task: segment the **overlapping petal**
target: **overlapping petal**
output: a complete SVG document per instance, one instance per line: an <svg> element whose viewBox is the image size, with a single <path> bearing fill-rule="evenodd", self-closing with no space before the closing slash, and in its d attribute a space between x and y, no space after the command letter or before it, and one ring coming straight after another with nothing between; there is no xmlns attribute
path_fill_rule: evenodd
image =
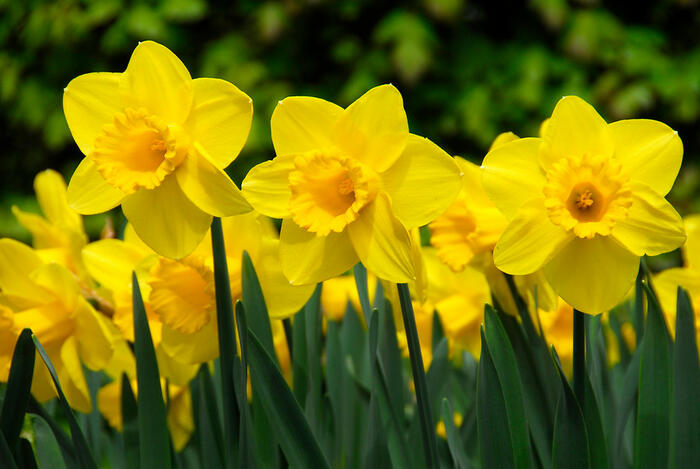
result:
<svg viewBox="0 0 700 469"><path fill-rule="evenodd" d="M191 151L175 173L178 184L189 200L202 211L215 216L224 217L248 212L252 209L238 188L224 171L212 163L202 151Z"/></svg>
<svg viewBox="0 0 700 469"><path fill-rule="evenodd" d="M349 237L347 231L337 233L333 232L327 236L318 236L301 228L290 219L283 219L280 237L280 260L285 277L293 284L298 285L316 283L341 274L349 269L359 261Z"/></svg>
<svg viewBox="0 0 700 469"><path fill-rule="evenodd" d="M124 111L125 99L120 87L122 73L95 72L81 75L73 79L64 90L63 99L63 109L69 128L74 139L83 154L87 155L91 152L95 139L101 131L104 125L112 123L116 113Z"/></svg>
<svg viewBox="0 0 700 469"><path fill-rule="evenodd" d="M566 244L548 263L544 268L545 276L556 292L569 304L579 310L589 314L596 314L609 310L622 301L634 283L639 267L639 257L622 246L610 236L597 236L592 239L575 238Z"/></svg>
<svg viewBox="0 0 700 469"><path fill-rule="evenodd" d="M78 350L80 358L85 365L89 368L96 371L103 369L109 361L113 353L112 336L106 324L106 319L94 310L85 299L80 298L73 313L75 316L75 327L74 336L77 341Z"/></svg>
<svg viewBox="0 0 700 469"><path fill-rule="evenodd" d="M495 205L500 210L509 218L513 218L524 203L534 198L542 196L542 188L545 182L545 177L539 166L538 153L542 140L538 138L524 138L499 146L487 154L483 160L482 167L483 174L482 178L484 189Z"/></svg>
<svg viewBox="0 0 700 469"><path fill-rule="evenodd" d="M404 110L402 97L398 90L392 85L382 85L371 89L353 103L343 112L334 129L334 140L339 147L357 159L378 172L385 171L394 164L404 150L409 136L407 118Z"/></svg>
<svg viewBox="0 0 700 469"><path fill-rule="evenodd" d="M251 127L253 112L252 99L231 83L224 80L208 78L199 78L192 81L194 96L192 108L185 125L193 140L200 144L206 151L213 163L219 168L225 168L236 158L246 141Z"/></svg>
<svg viewBox="0 0 700 469"><path fill-rule="evenodd" d="M364 208L357 220L348 226L347 230L353 246L363 264L372 272L382 279L397 283L404 283L414 280L416 276L411 247L411 239L406 229L392 213L391 203L385 195L379 194L371 204Z"/></svg>
<svg viewBox="0 0 700 469"><path fill-rule="evenodd" d="M382 176L383 187L391 198L393 212L407 229L427 224L447 209L459 192L461 186L460 169L453 158L428 139L411 134L404 150L399 158Z"/></svg>
<svg viewBox="0 0 700 469"><path fill-rule="evenodd" d="M83 248L82 253L83 260L90 276L103 286L113 291L120 289L127 288L131 283L132 272L140 261L152 252L117 239L104 239L89 244Z"/></svg>
<svg viewBox="0 0 700 469"><path fill-rule="evenodd" d="M196 207L187 197L177 184L173 176L165 179L157 190L142 190L130 195L123 200L122 207L125 215L140 238L155 251L164 256L172 258L180 258L192 252L205 235L211 223L211 216Z"/></svg>
<svg viewBox="0 0 700 469"><path fill-rule="evenodd" d="M520 209L517 216L510 222L499 239L494 250L494 262L498 268L507 273L514 275L523 275L530 274L538 270L544 265L568 242L572 239L573 235L559 226L552 224L545 210L543 198L532 200Z"/></svg>
<svg viewBox="0 0 700 469"><path fill-rule="evenodd" d="M243 194L249 203L260 213L273 218L284 218L290 216L289 207L290 191L288 177L294 166L295 154L278 156L272 160L261 163L250 170L242 183Z"/></svg>
<svg viewBox="0 0 700 469"><path fill-rule="evenodd" d="M626 218L617 222L613 228L612 236L628 249L639 256L646 254L652 256L673 250L682 245L686 238L681 217L665 198L644 184L638 183L633 186L632 195L633 201Z"/></svg>
<svg viewBox="0 0 700 469"><path fill-rule="evenodd" d="M666 195L670 190L675 180L681 165L683 153L683 144L677 133L667 125L658 121L643 119L615 121L607 126L615 145L615 158L620 161L633 179L645 184L661 195Z"/></svg>
<svg viewBox="0 0 700 469"><path fill-rule="evenodd" d="M327 148L333 146L332 131L334 125L343 113L343 109L332 103L319 98L300 96L286 98L279 102L274 111L271 120L271 132L273 144L277 156L302 153L312 150Z"/></svg>
<svg viewBox="0 0 700 469"><path fill-rule="evenodd" d="M59 173L51 170L46 170L38 173L34 180L34 188L38 202L42 211L46 218L52 223L79 233L83 233L83 226L81 216L69 207L66 194L67 187L63 178Z"/></svg>
<svg viewBox="0 0 700 469"><path fill-rule="evenodd" d="M92 161L86 157L81 162L73 174L69 183L67 191L67 199L70 206L80 214L87 215L101 213L110 210L118 205L127 194L108 183L101 175Z"/></svg>
<svg viewBox="0 0 700 469"><path fill-rule="evenodd" d="M145 41L139 43L132 54L126 70L123 74L125 98L129 106L137 109L142 107L163 119L170 124L182 124L189 115L194 95L192 80L188 70L178 57L166 47L153 41Z"/></svg>

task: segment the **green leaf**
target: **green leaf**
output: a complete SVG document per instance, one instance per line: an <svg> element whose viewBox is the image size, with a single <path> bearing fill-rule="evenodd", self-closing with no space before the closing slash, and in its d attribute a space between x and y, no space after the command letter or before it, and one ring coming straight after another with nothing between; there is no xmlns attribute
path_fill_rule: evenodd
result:
<svg viewBox="0 0 700 469"><path fill-rule="evenodd" d="M234 384L239 412L239 468L245 469L251 465L252 453L250 445L248 426L249 426L249 409L247 401L247 331L248 329L246 316L243 304L238 300L235 307L236 319L238 327L239 341L241 349L240 360L238 356L234 357Z"/></svg>
<svg viewBox="0 0 700 469"><path fill-rule="evenodd" d="M135 468L139 467L139 432L138 409L136 400L127 375L123 372L121 380L121 394L122 432L124 444L124 456L127 467L131 467Z"/></svg>
<svg viewBox="0 0 700 469"><path fill-rule="evenodd" d="M590 468L605 469L609 467L607 441L599 405L588 374L585 375L585 399L583 413L587 432L590 461Z"/></svg>
<svg viewBox="0 0 700 469"><path fill-rule="evenodd" d="M478 438L480 446L482 467L489 468L510 469L515 468L508 417L502 388L487 343L482 326L481 331L481 350L478 368L477 391L477 416Z"/></svg>
<svg viewBox="0 0 700 469"><path fill-rule="evenodd" d="M397 285L408 346L411 365L416 392L419 417L421 426L426 463L427 467L436 469L439 467L434 422L431 409L431 401L427 384L421 351L409 289L407 284L402 283Z"/></svg>
<svg viewBox="0 0 700 469"><path fill-rule="evenodd" d="M647 296L648 310L643 338L641 344L641 357L640 368L634 455L635 467L640 469L665 467L668 461L669 437L670 427L669 423L671 390L671 362L668 333L657 300L647 285L644 284Z"/></svg>
<svg viewBox="0 0 700 469"><path fill-rule="evenodd" d="M0 413L0 429L9 448L13 451L17 444L30 397L36 352L32 338L32 330L25 328L18 337L13 354L5 395Z"/></svg>
<svg viewBox="0 0 700 469"><path fill-rule="evenodd" d="M364 467L378 468L391 466L390 457L388 451L388 446L380 411L379 394L381 391L381 386L379 374L377 368L377 362L376 357L379 331L378 312L375 308L371 313L369 325L369 342L370 364L372 371L371 393L369 405L369 419L366 437L366 451L364 457Z"/></svg>
<svg viewBox="0 0 700 469"><path fill-rule="evenodd" d="M562 370L553 347L552 354L560 376L562 389L555 417L552 455L554 469L586 469L591 468L588 447L588 439L584 417L578 402Z"/></svg>
<svg viewBox="0 0 700 469"><path fill-rule="evenodd" d="M18 466L24 469L38 469L37 464L32 446L30 442L25 438L23 437L19 439L17 456L16 461L18 462Z"/></svg>
<svg viewBox="0 0 700 469"><path fill-rule="evenodd" d="M625 445L625 439L627 423L631 416L635 416L633 412L637 399L639 383L641 352L641 347L634 352L622 379L618 396L617 414L616 418L614 439L611 446L620 449L614 453L614 467L628 466L629 458L623 449Z"/></svg>
<svg viewBox="0 0 700 469"><path fill-rule="evenodd" d="M254 267L247 251L243 251L241 272L242 294L242 299L250 329L259 337L267 352L277 361L276 355L274 351L274 342L270 324L269 316L262 290Z"/></svg>
<svg viewBox="0 0 700 469"><path fill-rule="evenodd" d="M161 386L158 365L148 322L136 274L132 272L133 311L134 317L134 353L136 361L136 367L138 387L138 418L140 465L142 469L157 467L166 469L171 467L171 456L165 406Z"/></svg>
<svg viewBox="0 0 700 469"><path fill-rule="evenodd" d="M275 423L275 428L277 438L290 466L301 468L309 467L320 468L329 468L328 464L310 428L296 399L287 385L272 357L268 353L253 332L249 330L248 343L249 363L254 392L259 396L269 420Z"/></svg>
<svg viewBox="0 0 700 469"><path fill-rule="evenodd" d="M214 385L209 370L208 364L202 364L198 372L197 383L198 408L196 410L197 425L200 447L200 453L202 460L202 466L206 468L212 467L224 467L223 434L219 419L219 409L215 397L215 392Z"/></svg>
<svg viewBox="0 0 700 469"><path fill-rule="evenodd" d="M214 261L214 273L219 349L219 360L221 375L225 442L224 446L226 467L232 469L238 459L239 413L234 389L233 362L236 355L236 341L234 327L232 298L230 288L230 280L227 263L222 227L220 218L214 216L211 227L212 252Z"/></svg>
<svg viewBox="0 0 700 469"><path fill-rule="evenodd" d="M696 327L694 319L694 313L687 292L679 287L677 295L676 336L675 347L673 355L673 391L671 411L671 418L670 459L669 468L683 468L700 467L700 446L697 439L700 434L700 400L698 400L698 390L700 390L700 365L698 361L698 350L696 340Z"/></svg>
<svg viewBox="0 0 700 469"><path fill-rule="evenodd" d="M321 360L322 354L322 320L320 308L321 284L318 284L311 297L304 307L305 335L306 341L305 347L307 355L308 389L304 408L308 422L317 438L321 438L323 433L322 422L321 396L323 380Z"/></svg>
<svg viewBox="0 0 700 469"><path fill-rule="evenodd" d="M442 420L445 428L448 446L452 457L454 467L458 469L468 469L470 465L462 444L454 424L452 407L447 398L444 398L442 402Z"/></svg>
<svg viewBox="0 0 700 469"><path fill-rule="evenodd" d="M365 320L365 322L369 323L371 311L368 288L367 270L362 263L359 263L354 266L353 271L360 303Z"/></svg>
<svg viewBox="0 0 700 469"><path fill-rule="evenodd" d="M7 469L17 469L17 464L16 466L15 460L6 440L3 433L0 431L0 461L7 465Z"/></svg>
<svg viewBox="0 0 700 469"><path fill-rule="evenodd" d="M292 371L294 395L301 406L305 406L308 389L309 380L307 359L308 361L306 338L306 308L303 308L295 317L293 324L293 340L294 346L292 352Z"/></svg>
<svg viewBox="0 0 700 469"><path fill-rule="evenodd" d="M60 449L66 467L70 468L79 467L79 461L71 439L65 431L54 420L36 400L33 396L30 396L28 408L28 412L34 414L37 420L41 420L51 430Z"/></svg>
<svg viewBox="0 0 700 469"><path fill-rule="evenodd" d="M65 414L68 421L76 457L79 467L86 469L95 469L97 468L85 438L66 399L61 387L55 370L48 355L36 336L32 334L32 339L39 354L48 369L57 391L60 404Z"/></svg>
<svg viewBox="0 0 700 469"><path fill-rule="evenodd" d="M38 416L32 416L32 425L34 430L36 453L39 467L43 468L60 469L65 469L66 465L60 446L49 425L44 419Z"/></svg>
<svg viewBox="0 0 700 469"><path fill-rule="evenodd" d="M503 326L495 311L490 305L485 305L485 335L489 352L495 367L505 404L507 418L509 423L511 448L513 455L513 462L516 468L529 468L532 458L529 432L525 415L522 385L515 355L513 349Z"/></svg>

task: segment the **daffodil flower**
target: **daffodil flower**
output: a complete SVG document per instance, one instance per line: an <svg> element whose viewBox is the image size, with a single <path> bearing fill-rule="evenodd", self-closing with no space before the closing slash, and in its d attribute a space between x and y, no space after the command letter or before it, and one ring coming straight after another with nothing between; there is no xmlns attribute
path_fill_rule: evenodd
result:
<svg viewBox="0 0 700 469"><path fill-rule="evenodd" d="M86 244L88 239L84 230L81 216L74 210L69 207L66 195L66 185L62 176L54 170L45 170L36 175L34 179L34 188L37 200L43 216L21 210L17 206L12 206L12 211L19 223L31 233L33 246L37 254L45 261L54 261L66 267L78 276L82 280L87 280L87 275L81 257L81 249Z"/></svg>
<svg viewBox="0 0 700 469"><path fill-rule="evenodd" d="M93 214L107 211L121 204L125 215L141 239L158 253L171 258L180 258L190 253L200 242L210 226L212 215L221 217L247 212L250 208L235 185L223 170L238 154L246 141L252 118L252 100L232 84L223 80L207 78L192 79L184 64L167 48L150 40L138 44L124 73L90 73L73 78L64 91L63 103L64 113L74 139L85 156L73 175L68 188L68 201L80 214Z"/></svg>
<svg viewBox="0 0 700 469"><path fill-rule="evenodd" d="M272 138L277 157L254 167L243 181L242 188L247 199L259 212L274 218L282 218L280 254L283 272L293 284L315 283L340 275L359 261L380 278L395 282L407 282L415 277L408 229L427 224L449 206L460 188L460 170L451 157L427 139L410 134L401 95L391 84L373 88L345 109L324 100L310 97L288 97L277 105L271 120Z"/></svg>
<svg viewBox="0 0 700 469"><path fill-rule="evenodd" d="M675 338L676 326L675 328L677 290L679 286L687 290L691 299L695 317L696 324L700 324L700 215L692 215L684 218L684 224L687 235L687 241L682 248L684 266L665 270L656 275L654 279L654 286L671 334ZM698 342L700 343L700 327L696 328Z"/></svg>
<svg viewBox="0 0 700 469"><path fill-rule="evenodd" d="M682 160L682 143L676 132L664 124L653 120L624 120L607 124L589 104L574 96L561 98L543 131L543 138L524 138L508 143L489 152L483 162L483 183L487 194L510 221L495 247L494 260L497 268L514 275L524 275L543 269L547 279L559 296L576 309L593 315L608 310L622 300L634 282L642 255L655 255L675 249L685 241L681 218L664 197L674 182Z"/></svg>
<svg viewBox="0 0 700 469"><path fill-rule="evenodd" d="M75 409L84 413L91 412L91 399L82 368L83 364L92 370L100 370L109 362L113 351L113 338L108 325L108 320L96 312L82 296L74 274L64 267L54 262L45 263L30 247L12 239L0 239L0 303L7 306L0 309L1 334L13 336L9 343L14 347L19 332L25 328L31 328L46 350L56 370L68 403ZM56 396L56 392L47 368L38 359L32 384L32 392L38 401L43 402ZM2 353L6 346L0 348L1 371L8 369L11 356ZM10 337L2 337L5 344ZM6 374L0 377L7 380Z"/></svg>

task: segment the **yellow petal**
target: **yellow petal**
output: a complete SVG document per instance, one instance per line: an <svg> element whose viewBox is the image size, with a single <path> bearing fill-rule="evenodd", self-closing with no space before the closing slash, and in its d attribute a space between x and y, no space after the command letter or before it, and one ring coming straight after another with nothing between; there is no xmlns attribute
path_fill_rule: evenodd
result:
<svg viewBox="0 0 700 469"><path fill-rule="evenodd" d="M21 225L30 232L32 239L32 245L38 249L46 249L56 247L64 246L67 240L64 232L59 227L54 225L44 218L36 214L22 211L14 205L11 209L13 214L19 223Z"/></svg>
<svg viewBox="0 0 700 469"><path fill-rule="evenodd" d="M72 311L76 306L80 293L80 289L74 274L62 265L55 263L49 263L43 265L31 272L28 278L38 286L42 287L53 294L62 304L67 311Z"/></svg>
<svg viewBox="0 0 700 469"><path fill-rule="evenodd" d="M695 306L700 298L700 275L696 272L687 268L671 268L663 271L654 277L653 285L656 292L665 315L674 320L669 322L669 328L672 333L675 332L675 319L677 295L677 288L680 286L688 291Z"/></svg>
<svg viewBox="0 0 700 469"><path fill-rule="evenodd" d="M319 98L299 96L285 98L279 102L274 111L271 120L271 132L273 144L277 155L299 154L312 150L327 148L333 146L332 133L333 126L343 113L343 109L332 103Z"/></svg>
<svg viewBox="0 0 700 469"><path fill-rule="evenodd" d="M89 391L87 385L78 353L77 340L73 337L69 337L62 345L60 351L60 360L56 368L57 373L61 387L65 395L66 399L72 408L83 413L89 414L92 408Z"/></svg>
<svg viewBox="0 0 700 469"><path fill-rule="evenodd" d="M460 169L452 157L428 139L411 134L404 150L399 159L382 176L383 187L391 197L393 211L407 229L427 224L447 209L459 192L461 184Z"/></svg>
<svg viewBox="0 0 700 469"><path fill-rule="evenodd" d="M397 283L405 283L415 279L415 270L411 248L411 239L406 229L393 214L391 204L385 194L379 194L374 201L363 209L358 219L347 227L352 244L360 259L367 269L382 279Z"/></svg>
<svg viewBox="0 0 700 469"><path fill-rule="evenodd" d="M224 171L216 166L201 152L190 152L175 173L179 186L193 204L203 211L214 216L223 217L244 213L252 210L238 188Z"/></svg>
<svg viewBox="0 0 700 469"><path fill-rule="evenodd" d="M52 301L53 297L46 289L36 285L30 278L30 274L43 265L38 255L29 247L13 239L3 238L0 242L0 289L4 295L27 300L33 304Z"/></svg>
<svg viewBox="0 0 700 469"><path fill-rule="evenodd" d="M110 210L120 204L126 194L108 183L97 170L93 162L88 158L84 158L78 166L72 176L67 189L67 199L71 208L84 215L96 214Z"/></svg>
<svg viewBox="0 0 700 469"><path fill-rule="evenodd" d="M112 291L123 288L127 288L131 283L132 272L141 260L150 253L118 239L104 239L89 244L83 248L82 255L85 265L91 277L105 287Z"/></svg>
<svg viewBox="0 0 700 469"><path fill-rule="evenodd" d="M592 106L577 96L567 96L559 100L548 123L543 130L543 138L544 142L541 152L541 163L545 169L561 157L588 154L606 157L613 153L614 147L605 121Z"/></svg>
<svg viewBox="0 0 700 469"><path fill-rule="evenodd" d="M58 396L48 370L38 352L36 352L34 369L31 390L33 395L39 403L43 403ZM48 347L42 343L55 368L60 362L60 347Z"/></svg>
<svg viewBox="0 0 700 469"><path fill-rule="evenodd" d="M192 81L194 96L193 105L185 126L192 138L204 148L214 164L219 168L225 168L234 160L244 146L250 130L253 113L253 106L252 99L231 83L224 80L209 78L199 78Z"/></svg>
<svg viewBox="0 0 700 469"><path fill-rule="evenodd" d="M290 216L289 207L289 201L291 194L289 186L289 174L294 168L294 162L296 155L290 155L280 156L257 165L250 170L242 183L242 190L245 197L255 210L267 216L274 218L285 218Z"/></svg>
<svg viewBox="0 0 700 469"><path fill-rule="evenodd" d="M635 119L618 121L607 125L615 145L615 158L620 160L632 179L644 183L661 195L666 195L670 190L675 180L681 165L683 153L683 144L677 133L665 124L657 121L644 119Z"/></svg>
<svg viewBox="0 0 700 469"><path fill-rule="evenodd" d="M270 318L279 319L293 316L301 309L310 297L316 286L312 284L296 286L291 284L283 274L280 263L279 240L267 238L261 241L261 248L254 264L261 286Z"/></svg>
<svg viewBox="0 0 700 469"><path fill-rule="evenodd" d="M217 338L218 330L215 318L212 318L206 325L193 334L185 334L177 331L163 324L161 345L166 353L172 357L176 357L183 362L189 364L197 364L209 362L219 356L218 340Z"/></svg>
<svg viewBox="0 0 700 469"><path fill-rule="evenodd" d="M185 66L176 55L164 46L151 41L145 41L140 43L133 52L126 70L123 75L124 85L128 95L128 103L131 107L138 108L143 107L159 117L166 120L170 124L182 124L186 119L191 109L193 97L193 88L191 76Z"/></svg>
<svg viewBox="0 0 700 469"><path fill-rule="evenodd" d="M687 235L687 239L683 249L685 265L693 269L697 269L700 268L700 215L691 215L684 218L685 231Z"/></svg>
<svg viewBox="0 0 700 469"><path fill-rule="evenodd" d="M505 144L520 139L517 135L512 132L503 132L498 135L493 141L489 149L491 151Z"/></svg>
<svg viewBox="0 0 700 469"><path fill-rule="evenodd" d="M75 327L74 336L77 340L78 349L81 360L90 369L97 371L105 367L109 361L113 352L112 338L107 326L105 317L97 313L84 298L80 298L74 311L75 319Z"/></svg>
<svg viewBox="0 0 700 469"><path fill-rule="evenodd" d="M142 189L135 193L125 198L122 205L124 213L138 235L148 246L161 255L172 258L182 258L193 251L207 232L211 222L211 216L202 211L189 201L176 182L175 178L171 176L165 179L157 189L151 190Z"/></svg>
<svg viewBox="0 0 700 469"><path fill-rule="evenodd" d="M573 235L560 227L551 222L545 210L543 199L533 199L522 207L515 218L508 225L499 239L495 247L493 256L495 265L501 270L512 275L523 275L530 274L538 270L551 259L562 246L572 239Z"/></svg>
<svg viewBox="0 0 700 469"><path fill-rule="evenodd" d="M97 407L100 412L107 421L111 427L119 431L123 430L122 429L121 394L121 377L119 379L107 384L99 389L97 393Z"/></svg>
<svg viewBox="0 0 700 469"><path fill-rule="evenodd" d="M318 236L299 227L290 219L283 219L280 237L280 260L285 277L294 285L313 284L337 276L348 270L359 261L346 231L338 233L333 232L327 236Z"/></svg>
<svg viewBox="0 0 700 469"><path fill-rule="evenodd" d="M191 379L195 376L198 370L198 365L190 365L177 360L166 353L161 344L156 347L156 356L158 363L159 372L162 377L168 379L170 383L178 385L187 385Z"/></svg>
<svg viewBox="0 0 700 469"><path fill-rule="evenodd" d="M489 152L485 157L482 164L482 178L484 189L497 208L509 218L513 218L516 214L518 209L527 201L542 196L542 189L545 182L545 177L538 163L538 152L541 142L540 138L523 138L500 146Z"/></svg>
<svg viewBox="0 0 700 469"><path fill-rule="evenodd" d="M168 410L167 417L168 426L171 434L174 450L179 451L184 448L192 434L194 429L192 402L191 395L188 387L184 387L181 391L175 386L170 386L171 392L170 406Z"/></svg>
<svg viewBox="0 0 700 469"><path fill-rule="evenodd" d="M81 75L73 79L64 90L63 99L63 109L69 128L74 139L83 154L87 155L91 152L95 139L105 124L112 123L115 114L124 110L124 98L120 88L122 73L113 73L99 72Z"/></svg>
<svg viewBox="0 0 700 469"><path fill-rule="evenodd" d="M83 228L82 219L74 210L69 207L66 195L67 188L64 179L58 172L51 170L46 170L38 173L34 180L34 188L38 202L44 215L49 221L62 227L67 228L76 232L82 232Z"/></svg>
<svg viewBox="0 0 700 469"><path fill-rule="evenodd" d="M673 250L682 245L686 238L683 227L683 222L680 216L669 202L662 196L647 186L641 183L633 185L632 194L632 203L626 218L617 222L612 229L612 235L625 247L638 256L646 254L652 256Z"/></svg>
<svg viewBox="0 0 700 469"><path fill-rule="evenodd" d="M348 107L337 122L334 131L334 139L337 145L354 157L378 172L386 171L398 159L405 147L409 136L407 118L404 110L402 97L398 90L392 85L383 85L372 88Z"/></svg>
<svg viewBox="0 0 700 469"><path fill-rule="evenodd" d="M639 257L620 245L611 237L596 236L592 239L574 238L561 249L544 268L547 280L562 299L575 308L589 314L597 314L611 309L623 300L633 284L639 270Z"/></svg>

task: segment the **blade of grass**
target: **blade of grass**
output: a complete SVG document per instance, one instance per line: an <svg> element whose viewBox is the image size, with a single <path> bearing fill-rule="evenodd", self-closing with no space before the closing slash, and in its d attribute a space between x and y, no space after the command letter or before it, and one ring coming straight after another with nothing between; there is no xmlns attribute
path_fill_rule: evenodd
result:
<svg viewBox="0 0 700 469"><path fill-rule="evenodd" d="M122 431L124 447L124 456L127 466L135 468L139 467L139 456L140 452L139 445L139 434L138 409L136 399L132 390L128 376L123 372L121 380L121 401L122 423Z"/></svg>
<svg viewBox="0 0 700 469"><path fill-rule="evenodd" d="M430 400L421 351L410 294L407 283L397 284L397 286L408 346L411 365L415 387L424 448L427 468L439 468L436 438Z"/></svg>
<svg viewBox="0 0 700 469"><path fill-rule="evenodd" d="M136 274L132 272L133 311L134 319L134 350L138 387L137 409L138 415L139 444L140 464L142 469L156 467L167 469L172 466L168 427L167 426L166 410L161 387L159 370L150 330Z"/></svg>
<svg viewBox="0 0 700 469"><path fill-rule="evenodd" d="M26 327L18 337L13 354L6 390L0 413L0 428L8 446L13 453L18 441L31 393L31 388L36 354L34 344L32 340L32 331Z"/></svg>
<svg viewBox="0 0 700 469"><path fill-rule="evenodd" d="M642 469L664 467L668 461L669 438L670 424L669 420L671 392L671 362L668 333L657 300L648 286L644 284L648 308L644 334L641 345L641 355L637 412L637 424L635 430L635 443L634 458L635 468Z"/></svg>
<svg viewBox="0 0 700 469"><path fill-rule="evenodd" d="M447 441L454 467L458 469L468 469L470 465L462 444L454 424L452 407L447 398L444 398L442 402L442 420L445 427Z"/></svg>
<svg viewBox="0 0 700 469"><path fill-rule="evenodd" d="M37 350L44 363L48 369L58 394L60 404L65 414L68 421L76 457L79 467L86 469L97 469L96 465L84 435L81 430L67 401L61 387L55 370L48 355L36 336L32 334L32 339Z"/></svg>
<svg viewBox="0 0 700 469"><path fill-rule="evenodd" d="M674 468L683 468L700 467L700 445L698 445L698 435L700 435L700 402L696 396L700 388L700 365L698 361L698 350L696 340L696 327L693 310L687 292L679 287L677 294L676 334L675 349L673 355L673 391L671 411L671 429L669 467Z"/></svg>
<svg viewBox="0 0 700 469"><path fill-rule="evenodd" d="M219 350L219 362L221 371L225 442L224 446L226 467L233 469L238 458L239 422L240 416L234 389L233 372L233 360L237 353L233 316L233 308L228 269L222 227L220 218L214 216L211 227L212 254L214 261L214 271Z"/></svg>
<svg viewBox="0 0 700 469"><path fill-rule="evenodd" d="M248 329L248 357L254 393L258 395L270 421L275 423L276 436L290 466L302 468L311 467L320 469L329 467L320 447L311 430L296 399L292 393L272 358L252 331Z"/></svg>

